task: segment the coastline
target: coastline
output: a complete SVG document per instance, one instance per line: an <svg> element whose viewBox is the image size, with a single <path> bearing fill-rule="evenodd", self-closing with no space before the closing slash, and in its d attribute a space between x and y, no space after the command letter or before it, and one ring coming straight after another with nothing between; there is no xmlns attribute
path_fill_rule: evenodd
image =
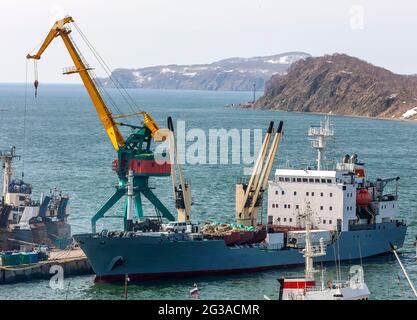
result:
<svg viewBox="0 0 417 320"><path fill-rule="evenodd" d="M248 107L242 106L246 104L241 103L243 104L238 104L228 105L224 108L254 110L262 111L283 112L292 113L309 114L318 115L339 116L343 117L360 118L376 120L384 120L391 121L406 122L417 123L417 119L407 119L393 118L377 117L365 116L355 115L337 114L333 113L315 112L294 111L290 111L277 109L267 109Z"/></svg>

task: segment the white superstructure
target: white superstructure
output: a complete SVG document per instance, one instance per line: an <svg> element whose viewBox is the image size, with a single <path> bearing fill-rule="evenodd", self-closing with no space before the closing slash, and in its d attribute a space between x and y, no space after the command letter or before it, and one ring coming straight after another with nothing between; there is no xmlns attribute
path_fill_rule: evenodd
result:
<svg viewBox="0 0 417 320"><path fill-rule="evenodd" d="M358 155L346 155L336 166L335 170L318 170L280 169L276 170L274 178L268 185L268 224L305 228L299 216L305 209L308 202L314 213L313 228L334 231L347 231L354 228L372 225L393 220L398 214L397 192L399 178L379 179L370 182L366 178L364 164L358 162ZM313 141L313 147L318 150L317 164L318 168L322 167L322 162L324 158L324 137L333 135L333 130L330 126L328 120L322 122L322 127L315 127L308 132L310 136L316 133L317 140ZM396 182L395 189L391 194L384 191L386 184L392 181Z"/></svg>

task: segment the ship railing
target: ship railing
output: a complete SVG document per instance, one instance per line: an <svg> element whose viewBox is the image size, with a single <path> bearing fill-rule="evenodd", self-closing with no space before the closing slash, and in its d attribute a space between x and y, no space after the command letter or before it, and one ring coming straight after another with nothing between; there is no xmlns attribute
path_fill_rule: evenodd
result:
<svg viewBox="0 0 417 320"><path fill-rule="evenodd" d="M309 291L320 291L333 289L339 289L346 288L350 286L350 283L347 281L340 281L334 282L332 281L326 285L324 285L324 289L321 285L307 286L306 285L306 290ZM289 279L297 279L300 277L294 276L287 276L284 278Z"/></svg>
<svg viewBox="0 0 417 320"><path fill-rule="evenodd" d="M368 230L372 230L376 229L376 224L353 224L349 225L349 231L353 231Z"/></svg>
<svg viewBox="0 0 417 320"><path fill-rule="evenodd" d="M311 170L316 170L316 161L311 160L307 160L305 161L295 162L287 161L284 163L278 164L277 168L280 169ZM336 160L334 159L326 159L322 161L322 170L325 171L334 171L336 168Z"/></svg>
<svg viewBox="0 0 417 320"><path fill-rule="evenodd" d="M263 249L265 249L269 251L277 251L282 250L283 246L283 244L270 244L266 245L260 245L259 247Z"/></svg>
<svg viewBox="0 0 417 320"><path fill-rule="evenodd" d="M327 289L340 289L349 287L349 282L345 281L346 282L331 282L331 287L328 286L330 285L325 285L324 287L325 291ZM322 286L316 285L314 286L308 286L306 287L307 291L321 291L323 290Z"/></svg>

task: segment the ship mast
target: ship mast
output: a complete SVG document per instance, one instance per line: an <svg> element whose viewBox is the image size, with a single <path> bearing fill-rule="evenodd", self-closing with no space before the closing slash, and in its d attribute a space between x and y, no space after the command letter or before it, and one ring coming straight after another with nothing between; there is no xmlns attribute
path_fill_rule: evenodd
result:
<svg viewBox="0 0 417 320"><path fill-rule="evenodd" d="M3 203L6 196L8 192L8 187L10 183L12 175L12 162L14 158L20 158L20 156L17 156L15 151L16 147L14 146L12 147L11 147L10 151L0 151L0 159L3 163L4 174L3 177L3 184L2 193Z"/></svg>
<svg viewBox="0 0 417 320"><path fill-rule="evenodd" d="M319 127L315 126L310 127L307 135L315 138L312 142L312 147L317 150L317 170L322 170L322 163L324 159L324 152L326 145L326 138L334 136L334 129L330 124L329 117L327 117L321 122Z"/></svg>

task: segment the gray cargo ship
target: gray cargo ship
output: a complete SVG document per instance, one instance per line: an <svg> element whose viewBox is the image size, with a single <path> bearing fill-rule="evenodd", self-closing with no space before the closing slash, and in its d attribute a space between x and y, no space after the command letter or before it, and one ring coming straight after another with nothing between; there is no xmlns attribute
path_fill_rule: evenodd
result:
<svg viewBox="0 0 417 320"><path fill-rule="evenodd" d="M303 251L305 244L305 221L301 218L304 208L308 205L315 213L315 220L312 226L313 244L325 241L328 252L315 261L355 260L391 252L391 245L402 248L407 228L405 221L397 219L398 213L398 177L373 181L368 180L365 173L365 165L359 162L356 155L346 155L331 171L324 168L324 152L326 138L334 134L332 127L326 119L320 126L309 128L309 135L314 139L312 145L318 152L317 168L295 169L277 169L273 179L268 182L268 188L252 189L252 185L245 183L238 184L236 190L237 207L243 195L254 193L258 197L258 191L268 190L267 225L257 225L257 210L247 210L258 206L262 199L252 196L245 199L243 208L237 208L236 216L239 225L228 226L220 225L211 225L212 229L222 229L222 234L207 233L208 227L185 222L186 229L165 229L162 224L159 231L146 231L133 228L111 232L104 230L98 233L80 234L73 236L87 256L99 282L118 281L124 279L127 274L131 280L137 280L168 277L226 274L241 272L250 272L283 267L304 265Z"/></svg>

